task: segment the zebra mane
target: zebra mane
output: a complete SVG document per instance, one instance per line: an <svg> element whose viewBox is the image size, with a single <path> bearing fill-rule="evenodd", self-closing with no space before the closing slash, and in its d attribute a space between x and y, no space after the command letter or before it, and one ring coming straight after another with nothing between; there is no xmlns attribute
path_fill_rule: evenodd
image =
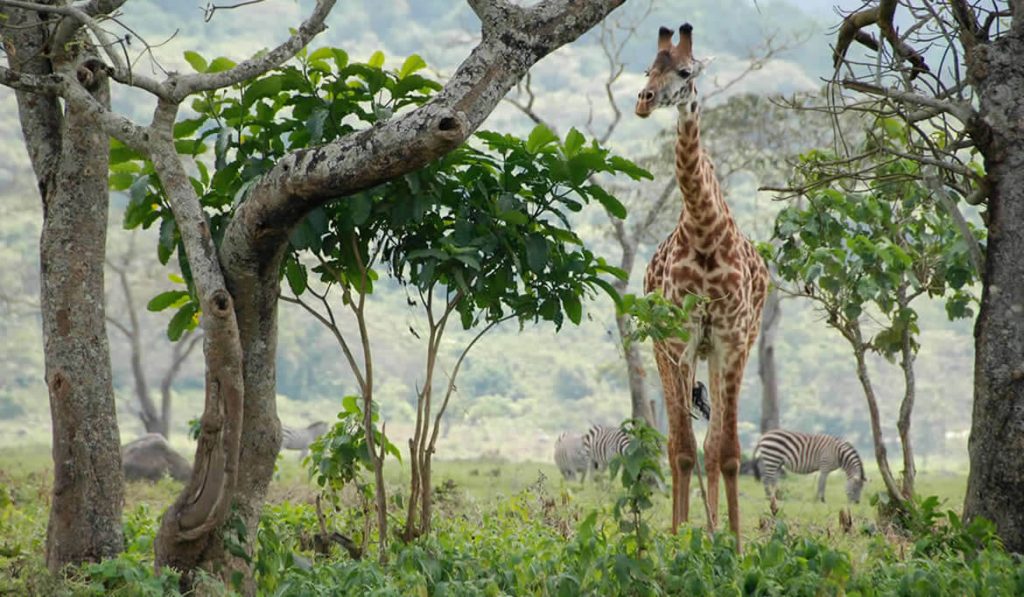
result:
<svg viewBox="0 0 1024 597"><path fill-rule="evenodd" d="M862 480L865 479L864 469L862 460L854 446L848 441L841 441L839 444L840 463L848 478L855 477Z"/></svg>

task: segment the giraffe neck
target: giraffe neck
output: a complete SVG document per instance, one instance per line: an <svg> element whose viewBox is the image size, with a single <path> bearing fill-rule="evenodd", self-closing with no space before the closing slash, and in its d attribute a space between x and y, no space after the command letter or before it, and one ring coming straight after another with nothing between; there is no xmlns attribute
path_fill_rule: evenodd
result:
<svg viewBox="0 0 1024 597"><path fill-rule="evenodd" d="M695 102L689 105L680 106L675 149L676 178L683 196L683 206L678 225L679 232L687 238L698 252L710 252L721 242L723 235L730 233L734 225L729 209L723 198L713 164L701 145L699 107Z"/></svg>

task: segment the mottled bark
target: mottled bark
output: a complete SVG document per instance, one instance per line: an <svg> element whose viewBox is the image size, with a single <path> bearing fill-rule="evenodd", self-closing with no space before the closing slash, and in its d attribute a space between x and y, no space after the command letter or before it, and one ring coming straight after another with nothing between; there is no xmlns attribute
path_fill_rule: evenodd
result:
<svg viewBox="0 0 1024 597"><path fill-rule="evenodd" d="M767 294L758 339L758 373L761 381L762 391L760 430L762 434L768 431L779 428L779 419L780 415L777 370L775 362L775 340L777 335L778 325L781 316L780 297L777 289L773 285Z"/></svg>
<svg viewBox="0 0 1024 597"><path fill-rule="evenodd" d="M123 549L123 480L104 311L104 265L108 202L108 139L78 106L69 105L62 115L56 96L20 91L17 96L22 129L42 199L43 223L40 243L41 301L46 380L51 410L54 483L47 533L46 558L50 571L57 572L65 566L115 556ZM50 25L40 26L41 14L12 9L3 32L11 71L36 75L60 73L80 79L95 102L109 106L109 87L103 72L82 64L89 57L83 45L81 55L68 55L61 51L46 51Z"/></svg>
<svg viewBox="0 0 1024 597"><path fill-rule="evenodd" d="M975 399L969 447L971 465L964 508L965 518L983 516L993 521L1006 547L1014 552L1024 552L1024 452L1024 258L1024 150L1024 69L1024 19L1018 11L1011 30L997 41L976 47L967 57L969 73L977 92L982 123L975 123L975 140L984 158L990 190L988 201L988 236L980 313L976 322Z"/></svg>

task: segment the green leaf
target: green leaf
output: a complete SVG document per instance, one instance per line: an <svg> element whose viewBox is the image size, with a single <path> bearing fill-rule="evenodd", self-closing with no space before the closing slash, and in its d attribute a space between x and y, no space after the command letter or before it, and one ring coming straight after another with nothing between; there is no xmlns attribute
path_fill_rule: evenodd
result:
<svg viewBox="0 0 1024 597"><path fill-rule="evenodd" d="M301 295L307 287L307 271L305 267L295 259L289 259L286 263L285 270L285 274L291 290L295 296Z"/></svg>
<svg viewBox="0 0 1024 597"><path fill-rule="evenodd" d="M187 119L175 124L173 130L173 135L175 139L187 138L194 134L206 120L206 118L202 117L201 118Z"/></svg>
<svg viewBox="0 0 1024 597"><path fill-rule="evenodd" d="M582 317L582 307L581 302L578 296L571 293L567 293L562 296L562 302L564 310L572 323L579 325Z"/></svg>
<svg viewBox="0 0 1024 597"><path fill-rule="evenodd" d="M519 225L526 225L529 221L529 216L524 212L516 210L509 210L497 214L497 218L512 224Z"/></svg>
<svg viewBox="0 0 1024 597"><path fill-rule="evenodd" d="M620 219L625 219L627 216L627 211L624 205L616 198L610 194L601 187L597 185L589 185L586 189L587 193L591 195L599 201L609 214Z"/></svg>
<svg viewBox="0 0 1024 597"><path fill-rule="evenodd" d="M311 53L306 57L309 62L324 60L333 56L333 48L326 46L317 49Z"/></svg>
<svg viewBox="0 0 1024 597"><path fill-rule="evenodd" d="M195 328L197 310L195 302L189 302L183 305L170 321L168 325L167 334L169 339L173 341L179 340L182 335L186 330Z"/></svg>
<svg viewBox="0 0 1024 597"><path fill-rule="evenodd" d="M112 172L109 177L109 189L116 191L124 191L130 188L135 179L135 176L127 172Z"/></svg>
<svg viewBox="0 0 1024 597"><path fill-rule="evenodd" d="M407 57L399 71L399 78L403 79L419 70L423 69L427 66L425 61L418 54L413 54Z"/></svg>
<svg viewBox="0 0 1024 597"><path fill-rule="evenodd" d="M158 246L158 258L162 265L166 265L176 246L176 221L171 217L166 217L161 222Z"/></svg>
<svg viewBox="0 0 1024 597"><path fill-rule="evenodd" d="M380 70L383 66L385 62L385 56L383 52L378 50L370 57L366 64L372 68Z"/></svg>
<svg viewBox="0 0 1024 597"><path fill-rule="evenodd" d="M527 237L525 244L527 264L531 271L538 274L543 272L548 260L548 241L543 237L535 234Z"/></svg>
<svg viewBox="0 0 1024 597"><path fill-rule="evenodd" d="M653 175L647 170L639 166L630 160L617 156L612 156L608 161L614 170L625 174L634 180L639 180L644 179L649 180L653 180Z"/></svg>
<svg viewBox="0 0 1024 597"><path fill-rule="evenodd" d="M557 136L546 126L542 124L537 124L529 135L525 145L526 150L530 153L535 154L545 147L558 141Z"/></svg>
<svg viewBox="0 0 1024 597"><path fill-rule="evenodd" d="M280 92L282 87L282 75L271 75L257 80L246 88L242 98L242 107L247 108L259 99L273 96Z"/></svg>
<svg viewBox="0 0 1024 597"><path fill-rule="evenodd" d="M567 133L563 146L563 150L567 158L571 158L576 155L585 142L585 138L577 129L573 128Z"/></svg>
<svg viewBox="0 0 1024 597"><path fill-rule="evenodd" d="M182 298L188 296L188 292L178 290L164 292L151 299L147 305L147 309L152 312L156 312L161 311L175 304Z"/></svg>
<svg viewBox="0 0 1024 597"><path fill-rule="evenodd" d="M184 58L192 67L197 72L202 73L206 72L208 67L206 61L202 56L192 50L184 52Z"/></svg>
<svg viewBox="0 0 1024 597"><path fill-rule="evenodd" d="M225 71L235 67L236 63L231 59L224 57L217 57L211 62L206 70L207 73L213 73Z"/></svg>

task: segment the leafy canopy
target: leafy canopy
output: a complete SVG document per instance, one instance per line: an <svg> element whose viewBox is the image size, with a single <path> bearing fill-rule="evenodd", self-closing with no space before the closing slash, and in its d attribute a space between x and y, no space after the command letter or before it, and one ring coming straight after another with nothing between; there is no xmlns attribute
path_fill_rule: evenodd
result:
<svg viewBox="0 0 1024 597"><path fill-rule="evenodd" d="M941 207L923 183L922 164L909 158L893 158L871 164L868 183L833 178L823 168L837 157L821 150L801 155L800 184L811 189L803 197L807 201L790 205L778 213L773 237L780 241L776 246L762 245L765 256L776 265L779 277L819 302L829 316L829 323L844 330L869 310L880 317L882 328L873 339L870 347L888 357L898 352L903 329L917 334L917 315L908 302L924 294L945 299L947 314L952 319L972 316L970 304L976 301L972 287L978 275L970 261L969 250L948 212ZM893 121L887 121L874 128L865 153L880 144L903 153L905 137ZM984 232L972 226L970 231L980 240ZM898 297L905 296L902 307Z"/></svg>
<svg viewBox="0 0 1024 597"><path fill-rule="evenodd" d="M438 288L457 299L463 327L507 317L579 323L582 317L581 298L599 287L618 297L603 275L625 276L586 249L569 224L569 216L594 200L616 217L626 217L625 207L593 180L594 175L623 173L635 179L650 178L649 172L607 151L574 129L562 140L540 125L525 140L492 132L480 132L473 140L421 170L313 210L293 232L282 272L296 296L308 288L310 270L325 283L340 285L345 291L370 292L378 275L371 267L380 257L393 275L425 292ZM196 116L178 123L174 130L178 152L196 157L192 183L208 214L214 239L219 243L233 210L245 199L247 190L287 152L327 142L392 117L398 111L424 103L441 85L419 74L426 65L419 56L409 56L399 69L385 69L383 53L377 52L365 63L352 63L343 49L322 48L299 54L295 60L259 78L225 90L207 92L191 104ZM152 310L178 308L167 331L173 339L196 323L199 310L179 235L153 166L116 141L111 148L112 188L129 192L125 228L160 226L158 254L162 263L177 255L186 289L166 292L149 303ZM217 72L233 65L226 57L210 61L191 51L185 57L198 72ZM318 264L310 269L299 256L303 250L315 254Z"/></svg>

